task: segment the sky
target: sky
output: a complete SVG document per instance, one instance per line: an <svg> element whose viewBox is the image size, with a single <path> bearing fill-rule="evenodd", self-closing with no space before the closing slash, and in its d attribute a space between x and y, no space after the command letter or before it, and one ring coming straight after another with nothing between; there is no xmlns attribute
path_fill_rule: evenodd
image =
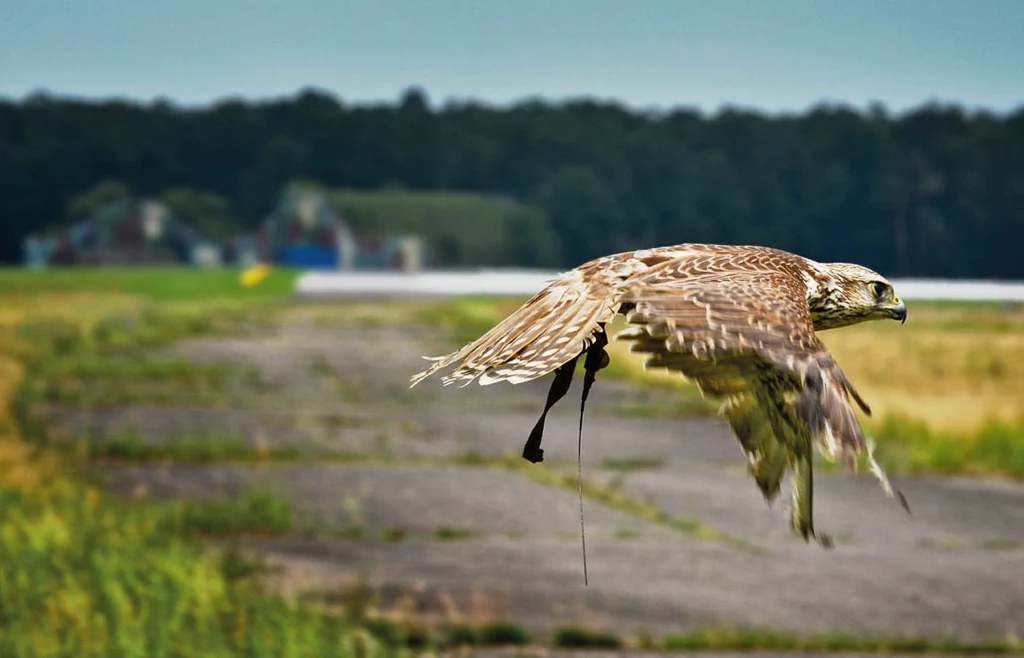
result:
<svg viewBox="0 0 1024 658"><path fill-rule="evenodd" d="M772 112L798 112L824 101L862 108L875 101L898 113L931 101L1004 112L1024 106L1024 0L361 0L129 0L0 0L0 97L20 98L36 90L93 98L117 96L146 101L163 98L182 105L204 105L229 95L253 99L291 95L308 86L330 91L346 103L393 102L411 85L423 87L435 108L451 98L503 105L532 97L560 100L584 96L615 100L639 109L665 109L683 106L712 112L727 104Z"/></svg>

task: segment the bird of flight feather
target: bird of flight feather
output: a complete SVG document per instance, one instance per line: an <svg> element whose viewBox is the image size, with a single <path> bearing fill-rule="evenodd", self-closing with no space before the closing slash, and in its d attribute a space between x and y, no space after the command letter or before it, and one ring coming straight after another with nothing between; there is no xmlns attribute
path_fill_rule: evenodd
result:
<svg viewBox="0 0 1024 658"><path fill-rule="evenodd" d="M412 386L445 367L456 366L442 383L521 383L555 372L556 376L544 413L566 390L578 357L587 354L588 379L607 364L605 325L622 313L629 326L614 338L631 342L630 351L645 355L645 367L672 370L695 382L704 395L724 400L719 412L728 422L749 461L749 472L769 504L778 496L786 472L791 472L792 500L789 525L804 541L814 538L827 547L832 540L814 531L812 454L815 447L829 460L841 459L853 468L857 455L866 451L871 468L887 496L897 495L909 512L902 494L894 492L858 422L852 403L869 415L869 408L815 333L882 318L906 321L906 307L883 276L865 267L844 263L820 263L785 251L759 246L683 244L609 255L588 262L560 275L513 313L476 340L443 357L426 357L435 363L411 378ZM530 461L539 461L543 414L523 453Z"/></svg>

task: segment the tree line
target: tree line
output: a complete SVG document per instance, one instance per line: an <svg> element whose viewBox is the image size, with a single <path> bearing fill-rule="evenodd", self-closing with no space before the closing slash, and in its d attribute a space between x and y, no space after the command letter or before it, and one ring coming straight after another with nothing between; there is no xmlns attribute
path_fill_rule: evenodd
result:
<svg viewBox="0 0 1024 658"><path fill-rule="evenodd" d="M634 248L690 241L763 244L792 250L817 259L861 262L892 276L1024 277L1024 107L1004 116L933 104L896 116L877 105L863 112L840 106L819 106L800 114L776 116L731 108L709 116L686 108L657 114L589 100L554 103L527 101L505 108L455 101L434 110L422 89L410 88L393 104L351 105L324 91L308 88L289 98L255 102L228 99L203 108L182 108L167 102L87 101L36 94L19 101L0 101L0 258L17 261L22 237L70 219L100 184L121 185L139 195L161 196L203 217L209 232L255 226L268 212L283 186L296 179L354 191L389 189L473 193L510 198L538 211L545 228L533 230L542 259L530 258L531 246L518 239L502 260L568 267L598 255Z"/></svg>

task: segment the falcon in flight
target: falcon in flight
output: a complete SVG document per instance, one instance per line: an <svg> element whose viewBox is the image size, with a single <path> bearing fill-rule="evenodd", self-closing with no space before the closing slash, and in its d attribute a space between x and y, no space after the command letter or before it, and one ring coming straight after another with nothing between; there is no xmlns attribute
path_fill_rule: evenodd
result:
<svg viewBox="0 0 1024 658"><path fill-rule="evenodd" d="M767 502L775 500L786 472L792 471L791 528L806 541L812 537L829 546L828 537L815 535L812 516L812 456L815 447L832 462L838 458L855 467L858 454L866 451L872 471L889 497L895 494L874 458L850 400L869 416L870 410L815 332L880 319L906 320L906 307L885 278L868 268L848 263L821 263L781 250L757 246L682 244L615 254L595 259L557 277L526 303L478 339L444 357L426 357L435 363L412 377L412 386L445 367L456 366L442 383L522 383L556 372L548 403L522 455L534 463L543 459L540 441L546 411L567 391L578 357L585 357L584 397L598 370L608 365L606 324L622 313L629 326L614 338L631 342L630 351L645 355L645 367L672 370L695 382L704 395L725 400L719 412L727 420L749 461L749 471Z"/></svg>

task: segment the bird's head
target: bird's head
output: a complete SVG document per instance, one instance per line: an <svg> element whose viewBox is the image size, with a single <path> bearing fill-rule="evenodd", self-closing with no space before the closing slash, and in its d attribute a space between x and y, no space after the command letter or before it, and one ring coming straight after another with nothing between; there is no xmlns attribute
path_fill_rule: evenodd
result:
<svg viewBox="0 0 1024 658"><path fill-rule="evenodd" d="M894 319L902 323L906 321L907 311L904 302L896 295L892 285L884 277L868 268L858 265L846 263L830 263L825 266L828 275L826 283L817 287L816 294L810 295L808 301L816 330L843 327L871 320Z"/></svg>

